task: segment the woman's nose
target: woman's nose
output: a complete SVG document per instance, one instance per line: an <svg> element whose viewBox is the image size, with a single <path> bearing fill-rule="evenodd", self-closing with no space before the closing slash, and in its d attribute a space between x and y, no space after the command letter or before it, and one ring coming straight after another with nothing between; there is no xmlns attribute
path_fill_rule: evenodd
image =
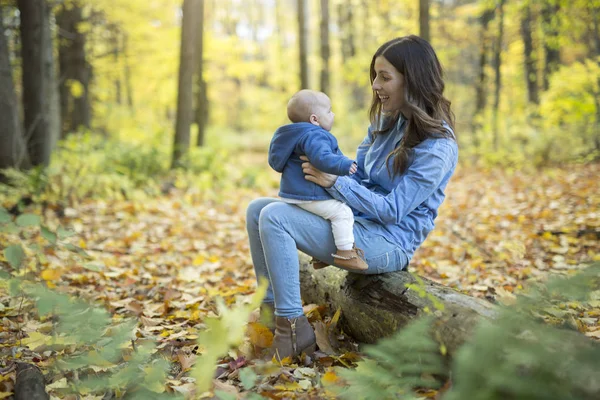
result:
<svg viewBox="0 0 600 400"><path fill-rule="evenodd" d="M372 85L372 89L376 91L377 90L381 89L381 85L376 81L374 81Z"/></svg>

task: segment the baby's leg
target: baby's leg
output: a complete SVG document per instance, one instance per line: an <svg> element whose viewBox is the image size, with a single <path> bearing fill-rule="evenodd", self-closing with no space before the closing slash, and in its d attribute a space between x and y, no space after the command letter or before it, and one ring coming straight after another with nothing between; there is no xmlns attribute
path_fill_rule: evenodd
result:
<svg viewBox="0 0 600 400"><path fill-rule="evenodd" d="M329 200L315 201L308 203L296 204L300 207L327 220L331 221L332 232L337 250L350 250L353 248L354 240L353 230L354 218L352 211L346 204L334 199Z"/></svg>
<svg viewBox="0 0 600 400"><path fill-rule="evenodd" d="M309 204L299 204L304 209L331 221L332 232L337 251L333 256L335 265L350 270L358 270L363 271L369 269L364 256L364 252L354 246L354 236L353 232L354 222L354 217L350 208L343 203L336 200L326 200L324 201L316 201ZM325 266L315 262L313 266L317 269Z"/></svg>

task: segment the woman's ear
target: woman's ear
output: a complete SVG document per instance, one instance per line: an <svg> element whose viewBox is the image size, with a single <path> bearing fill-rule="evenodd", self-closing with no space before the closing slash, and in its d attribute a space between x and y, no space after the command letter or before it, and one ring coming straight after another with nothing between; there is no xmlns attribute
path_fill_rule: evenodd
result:
<svg viewBox="0 0 600 400"><path fill-rule="evenodd" d="M320 126L319 119L317 115L315 114L311 114L309 118L309 122L314 125L319 126Z"/></svg>

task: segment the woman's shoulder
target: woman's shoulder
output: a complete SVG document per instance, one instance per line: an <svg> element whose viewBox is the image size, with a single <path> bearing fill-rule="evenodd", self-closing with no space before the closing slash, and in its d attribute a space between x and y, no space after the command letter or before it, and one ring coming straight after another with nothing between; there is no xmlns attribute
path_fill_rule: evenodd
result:
<svg viewBox="0 0 600 400"><path fill-rule="evenodd" d="M441 157L458 158L458 145L454 138L448 137L439 137L437 138L429 138L425 140L419 144L414 148L416 153L415 155L427 153L433 153Z"/></svg>

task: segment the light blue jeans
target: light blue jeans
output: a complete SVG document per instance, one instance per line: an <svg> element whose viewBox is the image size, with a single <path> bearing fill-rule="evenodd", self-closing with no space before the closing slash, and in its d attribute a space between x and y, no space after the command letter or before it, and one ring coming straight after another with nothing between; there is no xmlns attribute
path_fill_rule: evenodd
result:
<svg viewBox="0 0 600 400"><path fill-rule="evenodd" d="M298 250L327 263L334 265L332 254L336 251L330 222L298 207L272 198L258 198L248 205L246 222L252 259L257 279L267 278L270 284L263 302L268 303L274 302L276 316L294 318L303 315L300 290ZM407 267L408 259L403 250L380 235L368 232L369 222L361 221L354 224L355 246L363 250L369 268L359 273L368 274L377 274L401 270Z"/></svg>

